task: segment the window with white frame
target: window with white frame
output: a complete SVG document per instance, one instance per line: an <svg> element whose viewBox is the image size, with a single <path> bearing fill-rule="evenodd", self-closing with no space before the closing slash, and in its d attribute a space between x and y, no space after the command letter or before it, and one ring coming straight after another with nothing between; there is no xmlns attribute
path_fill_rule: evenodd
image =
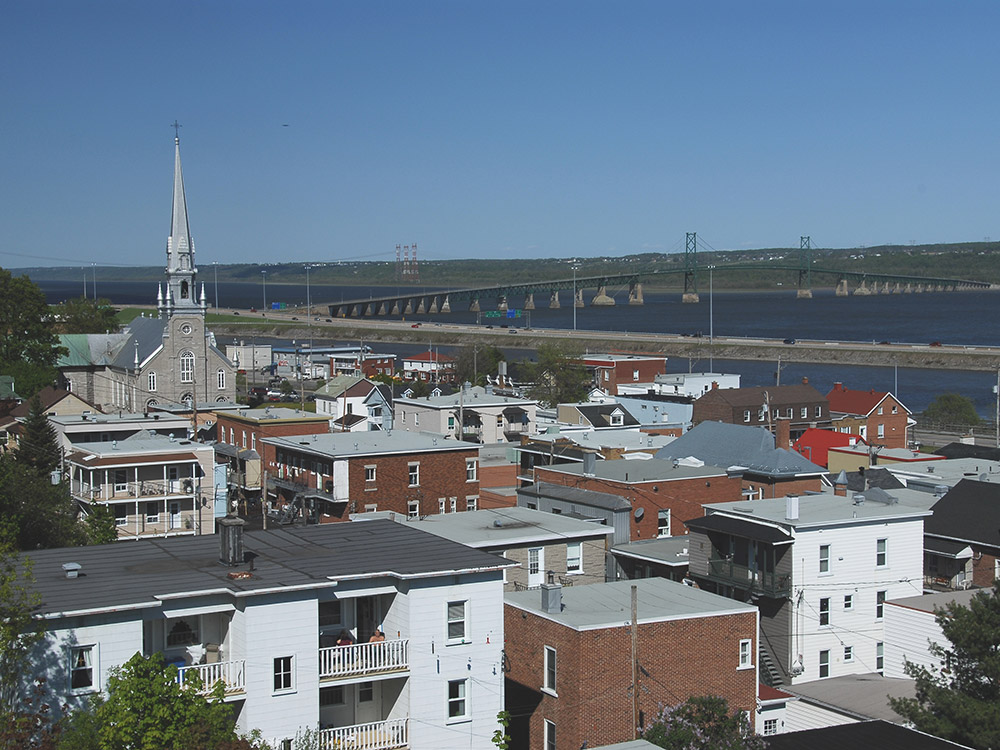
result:
<svg viewBox="0 0 1000 750"><path fill-rule="evenodd" d="M808 407L801 407L800 412L800 419L804 419L808 418Z"/></svg>
<svg viewBox="0 0 1000 750"><path fill-rule="evenodd" d="M461 642L465 640L467 632L466 624L467 614L467 601L463 600L461 601L452 601L447 603L447 637L449 642Z"/></svg>
<svg viewBox="0 0 1000 750"><path fill-rule="evenodd" d="M242 443L241 447L246 450L247 444L247 434L245 430L243 430L242 433Z"/></svg>
<svg viewBox="0 0 1000 750"><path fill-rule="evenodd" d="M294 688L294 656L282 656L273 659L273 692L291 692Z"/></svg>
<svg viewBox="0 0 1000 750"><path fill-rule="evenodd" d="M632 374L633 380L634 381L638 381L640 376L640 372L638 369L634 369Z"/></svg>
<svg viewBox="0 0 1000 750"><path fill-rule="evenodd" d="M824 544L819 546L819 573L830 573L830 544Z"/></svg>
<svg viewBox="0 0 1000 750"><path fill-rule="evenodd" d="M886 599L887 591L878 591L876 594L876 619L883 619L884 611L884 603Z"/></svg>
<svg viewBox="0 0 1000 750"><path fill-rule="evenodd" d="M439 513L443 515L446 511L446 498L442 497L438 499L439 507Z"/></svg>
<svg viewBox="0 0 1000 750"><path fill-rule="evenodd" d="M556 750L556 724L550 720L546 719L544 722L544 750Z"/></svg>
<svg viewBox="0 0 1000 750"><path fill-rule="evenodd" d="M752 639L741 639L739 642L739 659L738 668L743 669L751 668L753 666L752 653Z"/></svg>
<svg viewBox="0 0 1000 750"><path fill-rule="evenodd" d="M854 661L854 657L853 646L845 645L844 648L844 661L845 663Z"/></svg>
<svg viewBox="0 0 1000 750"><path fill-rule="evenodd" d="M818 405L814 407L816 408L814 413L816 418L820 418L822 415L822 406Z"/></svg>
<svg viewBox="0 0 1000 750"><path fill-rule="evenodd" d="M88 692L97 690L95 666L96 647L92 645L71 647L70 652L70 686L73 692Z"/></svg>
<svg viewBox="0 0 1000 750"><path fill-rule="evenodd" d="M114 491L116 493L123 493L128 490L127 477L127 473L125 469L115 469L113 473Z"/></svg>
<svg viewBox="0 0 1000 750"><path fill-rule="evenodd" d="M881 538L876 540L876 567L885 567L887 564L887 538Z"/></svg>
<svg viewBox="0 0 1000 750"><path fill-rule="evenodd" d="M765 736L777 735L778 731L778 719L773 718L771 719L765 719L763 723L763 729L762 734Z"/></svg>
<svg viewBox="0 0 1000 750"><path fill-rule="evenodd" d="M408 503L408 518L414 519L419 516L420 506L419 500L409 500Z"/></svg>
<svg viewBox="0 0 1000 750"><path fill-rule="evenodd" d="M744 417L743 421L749 423L751 420L751 411L749 410L745 410L744 413Z"/></svg>
<svg viewBox="0 0 1000 750"><path fill-rule="evenodd" d="M413 416L413 422L414 426L419 426L419 413L415 412Z"/></svg>
<svg viewBox="0 0 1000 750"><path fill-rule="evenodd" d="M528 569L529 575L538 575L540 571L541 548L529 548L529 562Z"/></svg>
<svg viewBox="0 0 1000 750"><path fill-rule="evenodd" d="M544 681L543 688L553 693L557 691L556 683L557 675L557 653L555 648L548 646L544 646Z"/></svg>
<svg viewBox="0 0 1000 750"><path fill-rule="evenodd" d="M122 527L127 525L127 507L123 504L117 504L113 506L115 522L116 526Z"/></svg>
<svg viewBox="0 0 1000 750"><path fill-rule="evenodd" d="M819 599L819 622L820 626L826 626L830 625L830 598L824 597Z"/></svg>
<svg viewBox="0 0 1000 750"><path fill-rule="evenodd" d="M885 438L885 426L882 422L877 425L877 438Z"/></svg>
<svg viewBox="0 0 1000 750"><path fill-rule="evenodd" d="M154 524L158 522L159 518L159 506L158 502L146 502L145 518L146 524Z"/></svg>
<svg viewBox="0 0 1000 750"><path fill-rule="evenodd" d="M221 368L217 370L217 386L219 390L224 390L226 387L226 374L225 370Z"/></svg>
<svg viewBox="0 0 1000 750"><path fill-rule="evenodd" d="M819 653L819 678L825 678L830 676L830 654L829 650L821 650Z"/></svg>
<svg viewBox="0 0 1000 750"><path fill-rule="evenodd" d="M877 409L877 415L881 416L882 414L883 416L883 407L880 405Z"/></svg>
<svg viewBox="0 0 1000 750"><path fill-rule="evenodd" d="M149 372L147 378L147 390L150 392L155 392L157 389L157 377L155 372Z"/></svg>
<svg viewBox="0 0 1000 750"><path fill-rule="evenodd" d="M420 482L419 462L409 463L408 470L408 478L409 486L419 486Z"/></svg>
<svg viewBox="0 0 1000 750"><path fill-rule="evenodd" d="M468 698L468 691L469 683L468 679L448 680L447 716L449 720L458 720L467 718L469 715Z"/></svg>
<svg viewBox="0 0 1000 750"><path fill-rule="evenodd" d="M186 350L180 353L179 359L180 383L190 383L194 382L194 374L195 356L190 350Z"/></svg>
<svg viewBox="0 0 1000 750"><path fill-rule="evenodd" d="M474 458L466 459L466 481L469 482L477 481L478 477L478 460Z"/></svg>
<svg viewBox="0 0 1000 750"><path fill-rule="evenodd" d="M568 574L578 573L582 573L582 542L568 542L566 549L566 568Z"/></svg>
<svg viewBox="0 0 1000 750"><path fill-rule="evenodd" d="M466 499L467 511L476 511L478 508L478 496L467 496Z"/></svg>
<svg viewBox="0 0 1000 750"><path fill-rule="evenodd" d="M365 483L374 483L376 480L376 473L377 465L368 465L364 467L365 471Z"/></svg>
<svg viewBox="0 0 1000 750"><path fill-rule="evenodd" d="M450 512L454 513L457 512L457 497L450 497L449 502Z"/></svg>
<svg viewBox="0 0 1000 750"><path fill-rule="evenodd" d="M658 510L657 519L657 537L670 537L670 510L668 509Z"/></svg>
<svg viewBox="0 0 1000 750"><path fill-rule="evenodd" d="M884 642L876 642L876 671L880 673L884 670Z"/></svg>
<svg viewBox="0 0 1000 750"><path fill-rule="evenodd" d="M844 607L843 607L845 611L853 611L854 607L854 598L852 594L848 594L844 596Z"/></svg>

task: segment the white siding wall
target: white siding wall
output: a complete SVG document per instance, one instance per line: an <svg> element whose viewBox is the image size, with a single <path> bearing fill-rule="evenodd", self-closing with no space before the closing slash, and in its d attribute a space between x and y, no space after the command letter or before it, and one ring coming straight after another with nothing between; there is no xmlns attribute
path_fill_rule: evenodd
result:
<svg viewBox="0 0 1000 750"><path fill-rule="evenodd" d="M410 742L414 750L435 750L441 748L491 749L490 737L497 726L496 714L503 709L503 675L501 665L501 653L503 645L503 596L501 575L496 573L475 580L467 577L460 582L444 585L440 579L414 583L409 592L411 685L410 694ZM447 721L447 700L448 680L468 679L469 720L453 723ZM468 600L467 643L447 646L447 602Z"/></svg>
<svg viewBox="0 0 1000 750"><path fill-rule="evenodd" d="M933 670L941 667L941 660L930 653L929 642L933 641L947 647L948 643L936 621L933 612L922 611L890 603L885 609L885 673L887 677L908 678L903 669L905 659Z"/></svg>
<svg viewBox="0 0 1000 750"><path fill-rule="evenodd" d="M804 672L794 679L793 683L819 679L819 656L821 650L830 650L830 677L876 671L876 643L884 641L883 620L876 619L876 596L878 591L886 591L886 600L922 594L923 522L918 519L824 528L797 533L794 545L792 655L801 655ZM830 572L825 574L819 573L819 549L822 544L830 544ZM888 539L886 567L876 567L876 539ZM830 626L820 626L820 598L830 598ZM845 662L845 646L853 646L854 661ZM853 611L846 611L844 598L848 595L853 596Z"/></svg>
<svg viewBox="0 0 1000 750"><path fill-rule="evenodd" d="M788 703L786 710L785 725L785 731L790 732L834 726L852 723L856 723L856 719L818 706L799 699Z"/></svg>
<svg viewBox="0 0 1000 750"><path fill-rule="evenodd" d="M242 715L248 723L247 729L260 728L266 737L277 740L294 737L298 729L317 728L319 719L318 606L315 591L296 594L250 597L245 610L246 683L247 695ZM295 691L290 693L275 695L273 689L273 658L294 656Z"/></svg>

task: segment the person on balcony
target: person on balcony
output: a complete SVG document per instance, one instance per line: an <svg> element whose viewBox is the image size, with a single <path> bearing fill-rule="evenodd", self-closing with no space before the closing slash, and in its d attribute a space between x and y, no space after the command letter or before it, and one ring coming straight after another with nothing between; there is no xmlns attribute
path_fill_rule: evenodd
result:
<svg viewBox="0 0 1000 750"><path fill-rule="evenodd" d="M385 636L381 629L377 628L373 634L369 639L369 643L377 643L385 641Z"/></svg>
<svg viewBox="0 0 1000 750"><path fill-rule="evenodd" d="M348 631L345 629L340 631L336 644L338 647L349 646L354 644L354 640Z"/></svg>

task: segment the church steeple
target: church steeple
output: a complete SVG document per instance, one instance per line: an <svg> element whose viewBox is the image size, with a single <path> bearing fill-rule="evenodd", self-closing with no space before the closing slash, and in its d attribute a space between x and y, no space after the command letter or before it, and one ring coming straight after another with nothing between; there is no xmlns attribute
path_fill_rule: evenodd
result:
<svg viewBox="0 0 1000 750"><path fill-rule="evenodd" d="M196 298L195 280L196 274L193 239L190 233L180 156L178 128L181 126L175 122L175 158L171 228L166 247L167 257L166 275L167 279L167 299L171 301L175 312L189 311L198 313L201 309Z"/></svg>

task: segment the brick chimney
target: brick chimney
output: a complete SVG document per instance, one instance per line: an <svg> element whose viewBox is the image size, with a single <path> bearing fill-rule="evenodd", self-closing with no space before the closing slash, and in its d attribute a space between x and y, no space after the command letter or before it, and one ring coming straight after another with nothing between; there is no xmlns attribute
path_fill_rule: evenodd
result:
<svg viewBox="0 0 1000 750"><path fill-rule="evenodd" d="M809 384L809 380L807 376L804 376L802 379L802 383L803 385L807 385Z"/></svg>
<svg viewBox="0 0 1000 750"><path fill-rule="evenodd" d="M843 383L838 381L834 383L833 388L834 391L844 391L845 389L843 385Z"/></svg>
<svg viewBox="0 0 1000 750"><path fill-rule="evenodd" d="M790 421L786 419L777 419L775 426L776 433L775 438L775 444L777 448L789 449L791 445L790 436Z"/></svg>

